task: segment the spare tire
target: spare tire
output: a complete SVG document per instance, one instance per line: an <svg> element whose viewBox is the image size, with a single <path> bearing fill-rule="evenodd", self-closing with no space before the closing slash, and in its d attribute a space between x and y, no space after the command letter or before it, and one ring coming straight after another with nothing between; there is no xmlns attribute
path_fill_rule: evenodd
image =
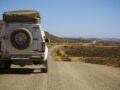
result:
<svg viewBox="0 0 120 90"><path fill-rule="evenodd" d="M11 34L10 39L10 41L14 48L15 47L17 49L25 49L29 47L29 46L32 42L32 36L30 32L28 30L24 29L16 29L18 30L14 30Z"/></svg>

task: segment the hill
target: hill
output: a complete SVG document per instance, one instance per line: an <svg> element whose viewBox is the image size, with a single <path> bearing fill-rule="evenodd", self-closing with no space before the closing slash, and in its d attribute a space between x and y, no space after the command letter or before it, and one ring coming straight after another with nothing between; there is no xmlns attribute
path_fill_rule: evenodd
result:
<svg viewBox="0 0 120 90"><path fill-rule="evenodd" d="M63 42L63 39L54 35L49 33L50 32L45 31L46 38L50 39L50 42L54 43L58 42L56 43L61 42L59 43Z"/></svg>
<svg viewBox="0 0 120 90"><path fill-rule="evenodd" d="M45 31L46 37L46 38L50 39L50 42L55 43L78 43L83 42L88 43L94 40L80 38L65 38L59 37L49 33L50 32Z"/></svg>

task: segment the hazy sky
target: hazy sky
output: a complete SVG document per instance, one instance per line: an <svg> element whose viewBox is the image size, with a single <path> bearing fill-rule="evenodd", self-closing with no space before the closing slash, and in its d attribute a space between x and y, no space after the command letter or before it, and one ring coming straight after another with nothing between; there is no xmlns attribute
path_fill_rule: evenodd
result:
<svg viewBox="0 0 120 90"><path fill-rule="evenodd" d="M120 38L120 0L0 0L0 18L2 18L2 14L4 11L15 10L27 9L38 10L40 13L42 17L42 28L47 31L58 36L69 37L84 37L88 38L89 37L108 38Z"/></svg>

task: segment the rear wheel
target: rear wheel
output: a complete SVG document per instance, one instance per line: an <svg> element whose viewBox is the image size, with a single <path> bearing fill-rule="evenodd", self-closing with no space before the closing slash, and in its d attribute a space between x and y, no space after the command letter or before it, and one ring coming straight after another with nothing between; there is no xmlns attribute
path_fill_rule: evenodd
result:
<svg viewBox="0 0 120 90"><path fill-rule="evenodd" d="M11 65L11 63L5 63L5 65L4 69L10 69Z"/></svg>
<svg viewBox="0 0 120 90"><path fill-rule="evenodd" d="M4 62L0 63L0 68L3 69L10 69L11 63L12 62L7 61L9 62Z"/></svg>
<svg viewBox="0 0 120 90"><path fill-rule="evenodd" d="M47 61L48 60L44 61L42 65L40 66L41 70L41 73L47 73L48 71L48 65Z"/></svg>
<svg viewBox="0 0 120 90"><path fill-rule="evenodd" d="M48 72L48 68L41 68L41 72L43 73L47 73Z"/></svg>

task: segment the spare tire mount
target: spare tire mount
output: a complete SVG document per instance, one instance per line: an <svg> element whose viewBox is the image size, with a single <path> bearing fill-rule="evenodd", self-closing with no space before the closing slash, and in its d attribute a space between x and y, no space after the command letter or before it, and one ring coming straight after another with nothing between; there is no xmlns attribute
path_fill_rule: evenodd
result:
<svg viewBox="0 0 120 90"><path fill-rule="evenodd" d="M26 29L25 29L21 28L23 29L17 29L12 32L10 37L10 41L14 48L15 47L17 49L25 49L29 47L29 46L32 42L32 36L30 32Z"/></svg>

